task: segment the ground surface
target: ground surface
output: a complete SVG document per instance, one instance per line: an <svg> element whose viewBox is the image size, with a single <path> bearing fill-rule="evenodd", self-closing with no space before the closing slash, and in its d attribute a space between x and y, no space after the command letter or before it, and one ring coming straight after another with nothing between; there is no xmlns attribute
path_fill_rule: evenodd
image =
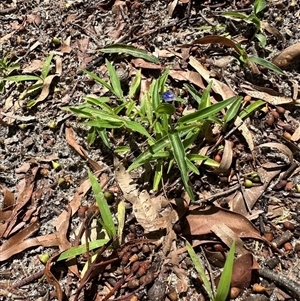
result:
<svg viewBox="0 0 300 301"><path fill-rule="evenodd" d="M265 10L259 15L265 29L266 46L262 47L254 37L255 25L246 22L224 18L220 13L232 10L250 15L253 10L253 1L107 1L16 1L3 0L0 4L0 61L7 57L7 64L0 67L1 86L0 103L0 184L1 189L0 300L209 300L202 287L185 248L185 237L192 243L213 279L219 275L232 240L237 243L235 268L231 285L231 297L238 296L235 300L300 300L299 284L300 266L300 214L299 141L300 117L298 85L299 79L299 45L277 62L286 71L283 76L264 67L241 65L233 56L235 51L225 43L177 46L191 43L204 36L215 35L229 37L240 43L247 53L270 61L284 49L300 41L300 5L295 1L269 1ZM183 109L191 109L193 103L182 83L193 84L201 93L209 81L213 80L212 101L219 101L233 95L244 96L244 106L260 98L266 103L246 120L242 128L236 129L233 123L222 129L216 128L201 138L200 147L212 158L222 163L223 170L200 166L200 175L190 176L197 203L192 204L184 193L177 168L165 179L164 187L158 191L159 198L155 199L151 191L152 167L136 170L128 176L121 163L114 160L114 147L134 141L137 148L144 149L143 140L120 133L109 135L115 145L109 150L98 138L91 147L86 140L88 131L74 115L61 108L82 103L85 95L111 95L81 71L83 67L108 81L105 59L111 61L119 71L126 91L138 69L142 69L143 79L149 83L169 65L171 69L167 87L187 101L177 108L179 116ZM95 233L95 224L89 224L90 218L98 214L87 176L88 167L94 172L103 188L114 194L116 198L110 202L112 212L117 212L117 204L126 204L125 223L121 245L116 252L99 251L98 267L93 266L80 281L80 272L90 257L86 253L67 265L64 261L56 262L58 252L80 243L80 238ZM150 64L127 55L105 55L97 50L113 43L133 45L159 57L160 64ZM19 74L40 75L45 60L53 52L53 57L48 76L41 88L29 93L33 81L6 81L5 77ZM132 178L138 184L139 200L144 199L150 204L148 214L140 215L126 190ZM245 174L258 173L258 183L245 187ZM125 157L128 164L132 163L139 154L139 150ZM43 254L49 254L51 258L46 267L38 257ZM20 65L13 70L8 69L15 63ZM179 202L180 196L185 200L185 205Z"/></svg>

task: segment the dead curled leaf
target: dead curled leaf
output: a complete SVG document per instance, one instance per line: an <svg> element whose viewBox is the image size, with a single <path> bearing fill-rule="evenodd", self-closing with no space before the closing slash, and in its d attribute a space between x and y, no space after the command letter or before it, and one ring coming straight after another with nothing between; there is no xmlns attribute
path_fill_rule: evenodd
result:
<svg viewBox="0 0 300 301"><path fill-rule="evenodd" d="M63 301L64 299L64 294L61 287L59 282L56 278L51 271L51 267L52 263L56 261L56 260L60 254L55 253L48 261L47 261L44 274L48 283L54 286L56 290L56 296L58 300L59 301Z"/></svg>
<svg viewBox="0 0 300 301"><path fill-rule="evenodd" d="M144 228L145 232L157 231L161 229L166 229L170 230L173 224L177 222L180 216L184 210L184 201L175 200L178 207L178 211L174 210L171 205L165 206L163 209L163 204L170 204L169 200L166 200L163 196L151 197L147 191L139 192L136 185L131 178L130 174L126 172L125 168L122 164L118 164L115 160L115 177L116 181L120 187L126 200L132 204L133 208L133 212L139 224Z"/></svg>
<svg viewBox="0 0 300 301"><path fill-rule="evenodd" d="M280 68L284 69L297 62L300 60L300 42L290 46L285 49L272 59L272 63L279 67Z"/></svg>
<svg viewBox="0 0 300 301"><path fill-rule="evenodd" d="M212 227L217 224L221 221L232 230L233 230L236 235L241 238L251 238L255 239L264 240L258 231L247 218L237 213L214 206L211 206L204 209L197 208L190 208L187 213L186 218L186 226L183 230L182 235L191 235L195 236L204 235L208 234L212 232Z"/></svg>
<svg viewBox="0 0 300 301"><path fill-rule="evenodd" d="M78 144L75 137L75 133L73 129L71 127L67 127L65 132L66 134L66 139L69 145L75 149L78 153L81 156L86 159L93 168L95 170L101 170L101 166L96 162L88 157L88 153L87 152L83 147Z"/></svg>

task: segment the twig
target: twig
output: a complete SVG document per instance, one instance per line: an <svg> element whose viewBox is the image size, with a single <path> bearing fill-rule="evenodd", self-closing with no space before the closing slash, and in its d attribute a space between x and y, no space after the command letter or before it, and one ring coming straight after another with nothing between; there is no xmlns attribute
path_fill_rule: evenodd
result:
<svg viewBox="0 0 300 301"><path fill-rule="evenodd" d="M244 187L241 182L240 175L239 177L240 171L239 159L238 161L237 159L236 163L236 167L237 171L236 176L238 181L240 185L240 189L243 199L246 209L250 215L251 213L252 215L252 212L247 200L244 189Z"/></svg>
<svg viewBox="0 0 300 301"><path fill-rule="evenodd" d="M267 268L264 267L259 270L258 271L259 276L270 280L281 286L287 290L298 300L300 300L300 283L298 283L287 277L283 275L273 271Z"/></svg>
<svg viewBox="0 0 300 301"><path fill-rule="evenodd" d="M44 274L45 269L42 269L41 271L34 273L34 274L27 277L11 285L13 289L19 288L32 282L42 277Z"/></svg>

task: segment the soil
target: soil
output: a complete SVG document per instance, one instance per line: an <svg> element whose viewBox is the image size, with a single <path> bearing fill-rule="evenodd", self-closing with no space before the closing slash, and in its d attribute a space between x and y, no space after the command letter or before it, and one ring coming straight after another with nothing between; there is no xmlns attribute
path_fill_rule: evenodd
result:
<svg viewBox="0 0 300 301"><path fill-rule="evenodd" d="M231 283L230 300L300 300L300 222L299 133L300 117L298 85L299 79L300 4L295 1L269 1L266 8L258 14L266 39L266 46L262 47L254 36L256 28L254 23L223 17L222 12L234 11L250 15L253 11L253 1L200 1L120 0L103 2L94 0L46 1L2 0L0 4L0 133L0 218L1 222L0 273L0 300L210 300L185 248L185 239L189 240L208 271L208 276L217 282L232 240L237 240L236 258L241 257L242 264L236 265L235 283ZM81 123L82 119L62 108L82 104L87 94L111 96L105 89L84 73L86 69L109 81L105 60L112 61L127 90L138 69L142 70L143 77L151 82L168 66L173 71L166 82L169 89L186 100L183 109L190 109L194 105L183 84L189 83L202 93L208 83L204 73L193 80L181 78L184 71L196 71L191 65L191 56L201 63L214 83L223 84L221 94L212 89L213 101L220 101L229 90L243 97L244 105L261 98L266 104L249 117L244 124L248 132L242 132L232 123L225 129L214 129L218 132L212 140L205 137L211 159L230 163L225 170L218 172L203 166L199 175L193 175L190 179L197 200L169 227L157 228L155 220L149 227L141 222L122 186L122 175L118 177L113 148L109 149L98 139L90 146L87 140L88 128ZM103 189L111 193L109 202L112 212L116 213L119 202L124 201L126 212L122 243L116 251L97 248L97 266L90 263L90 271L80 278L83 265L92 259L90 251L69 261L57 261L59 253L80 242L79 228L88 236L96 230L97 224L89 224L90 219L99 213L87 179L89 169L95 173ZM270 61L290 46L298 44L279 60L284 74L278 74L265 66L242 63L233 48L220 42L203 44L196 40L211 35L228 37L239 43L248 54ZM164 188L154 194L149 179L154 173L148 170L138 169L130 174L140 192L145 189L152 197L162 195L169 200L185 197L178 170L167 179ZM98 49L117 43L132 45L158 57L160 62L155 68L144 61L138 63L132 56L117 54L105 54ZM17 82L5 80L9 76L27 74L40 76L44 61L53 53L48 88L27 92L34 82L29 80ZM245 173L258 175L258 183L246 187ZM3 64L6 57L9 64L20 64L10 72ZM161 216L166 208L178 208L175 201L161 208ZM211 207L205 220L197 213ZM134 152L125 159L131 164L137 156ZM144 143L138 139L134 142L142 149ZM48 254L50 258L46 263L40 260ZM122 136L117 135L114 141L118 145ZM124 141L136 140L125 136ZM107 245L114 245L119 238Z"/></svg>

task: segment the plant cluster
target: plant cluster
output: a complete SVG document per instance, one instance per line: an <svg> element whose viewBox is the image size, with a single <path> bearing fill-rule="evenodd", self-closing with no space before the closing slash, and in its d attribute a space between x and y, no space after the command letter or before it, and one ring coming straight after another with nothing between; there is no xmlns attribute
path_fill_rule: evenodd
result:
<svg viewBox="0 0 300 301"><path fill-rule="evenodd" d="M86 95L84 104L65 108L84 120L83 124L90 127L88 138L90 144L95 141L96 137L100 137L107 147L112 148L111 142L109 138L111 131L119 129L128 133L141 136L145 142L140 154L128 168L129 171L149 163L153 164L155 171L153 178L153 189L158 190L163 178L164 172L169 173L172 167L176 164L180 172L183 185L192 200L194 200L194 195L189 182L189 173L200 174L199 169L200 163L214 167L218 167L218 163L208 157L194 152L194 142L205 134L212 123L216 123L225 128L227 124L239 115L243 119L258 107L254 104L240 112L242 97L237 96L212 104L210 100L210 91L212 83L211 82L202 94L190 85L185 86L198 105L193 111L183 116L177 116L175 103L182 100L174 96L166 87L166 83L169 71L167 68L160 77L152 82L140 103L134 98L140 88L142 76L140 71L137 72L131 84L128 94L124 95L121 84L116 71L112 64L106 59L106 64L110 79L109 83L96 75L86 70L83 71L107 89L113 95L109 97L103 96L98 97ZM130 146L125 143L114 148L115 153L130 151ZM222 116L220 112L225 109L226 113Z"/></svg>

